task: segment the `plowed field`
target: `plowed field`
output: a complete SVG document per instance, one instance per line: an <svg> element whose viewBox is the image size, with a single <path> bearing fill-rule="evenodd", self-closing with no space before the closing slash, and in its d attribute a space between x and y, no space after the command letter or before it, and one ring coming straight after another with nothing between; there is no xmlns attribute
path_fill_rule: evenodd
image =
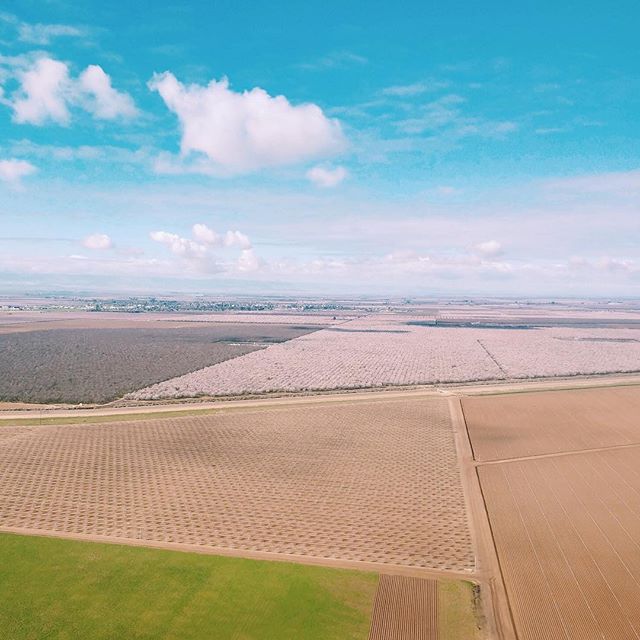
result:
<svg viewBox="0 0 640 640"><path fill-rule="evenodd" d="M438 640L438 585L437 581L399 576L381 575L375 598L369 640Z"/></svg>
<svg viewBox="0 0 640 640"><path fill-rule="evenodd" d="M481 466L479 472L519 640L636 640L640 635L640 448L630 448Z"/></svg>
<svg viewBox="0 0 640 640"><path fill-rule="evenodd" d="M544 454L633 444L640 442L640 386L629 387L590 389L463 398L462 403L474 451L476 460L496 460Z"/></svg>

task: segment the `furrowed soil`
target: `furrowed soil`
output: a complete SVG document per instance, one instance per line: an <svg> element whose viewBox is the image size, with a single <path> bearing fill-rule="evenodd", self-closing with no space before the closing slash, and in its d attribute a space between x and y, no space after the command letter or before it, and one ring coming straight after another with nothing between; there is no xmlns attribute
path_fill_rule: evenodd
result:
<svg viewBox="0 0 640 640"><path fill-rule="evenodd" d="M372 623L369 640L438 640L438 581L400 576L381 575L373 610Z"/></svg>
<svg viewBox="0 0 640 640"><path fill-rule="evenodd" d="M462 403L476 460L495 460L640 443L640 386L614 388L582 389L548 392L525 393L510 395L462 398Z"/></svg>
<svg viewBox="0 0 640 640"><path fill-rule="evenodd" d="M478 471L516 631L519 640L628 640L640 638L640 451L640 387L530 393L515 395L462 399L468 428L478 462Z"/></svg>
<svg viewBox="0 0 640 640"><path fill-rule="evenodd" d="M640 501L640 448L631 448L482 466L479 472L518 636L522 640L587 640L591 639L630 640L640 638Z"/></svg>
<svg viewBox="0 0 640 640"><path fill-rule="evenodd" d="M196 547L203 550L283 554L322 559L377 563L466 572L474 569L474 558L448 405L444 398L420 398L403 400L306 405L228 411L204 416L84 425L1 427L0 432L0 529L87 536Z"/></svg>

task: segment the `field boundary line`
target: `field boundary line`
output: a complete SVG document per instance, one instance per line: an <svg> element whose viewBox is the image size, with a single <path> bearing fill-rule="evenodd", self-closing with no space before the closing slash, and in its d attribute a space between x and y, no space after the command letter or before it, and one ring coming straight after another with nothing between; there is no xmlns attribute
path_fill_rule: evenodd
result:
<svg viewBox="0 0 640 640"><path fill-rule="evenodd" d="M87 534L15 527L4 527L0 525L0 533L28 536L55 538L87 542L93 542L200 554L252 560L272 561L332 568L429 579L446 579L476 581L479 576L476 572L401 565L305 555L258 551L200 545L155 541L94 534Z"/></svg>
<svg viewBox="0 0 640 640"><path fill-rule="evenodd" d="M470 524L472 539L476 556L476 573L483 578L479 581L485 590L481 597L486 622L490 636L503 640L517 640L511 609L506 590L484 497L474 461L471 442L464 415L460 397L449 397L449 404L460 468L461 477Z"/></svg>
<svg viewBox="0 0 640 640"><path fill-rule="evenodd" d="M0 409L0 425L21 420L45 420L99 416L115 416L184 412L208 412L220 409L244 406L250 403L261 406L302 402L314 403L369 399L373 396L399 397L428 395L439 396L489 396L614 387L640 386L640 372L623 372L612 374L595 374L558 377L510 379L443 383L429 383L409 386L399 385L389 385L382 387L365 387L349 389L335 389L289 393L256 395L251 397L221 396L216 398L187 398L162 404L133 405L113 406L122 399L90 408L69 407L49 408L46 404L40 408L18 409Z"/></svg>
<svg viewBox="0 0 640 640"><path fill-rule="evenodd" d="M579 449L541 454L536 454L528 456L482 461L474 460L474 466L478 467L480 466L506 464L532 460L576 455L601 452L612 450L629 449L629 448L640 447L640 442L632 443L583 449Z"/></svg>

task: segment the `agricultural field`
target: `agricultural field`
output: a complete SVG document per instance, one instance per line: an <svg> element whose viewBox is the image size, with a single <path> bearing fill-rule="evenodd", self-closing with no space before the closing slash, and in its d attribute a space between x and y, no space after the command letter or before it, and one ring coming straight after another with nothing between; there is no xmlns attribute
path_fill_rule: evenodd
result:
<svg viewBox="0 0 640 640"><path fill-rule="evenodd" d="M481 397L465 397L462 401L476 460L496 460L571 451L627 445L640 443L640 386L566 390Z"/></svg>
<svg viewBox="0 0 640 640"><path fill-rule="evenodd" d="M114 328L110 325L99 328L54 328L38 331L39 323L29 323L29 331L8 331L9 324L0 335L0 401L51 403L98 403L110 401L138 388L255 351L273 343L285 341L318 329L313 325L296 325L233 323L158 326L154 323L138 322L134 328Z"/></svg>
<svg viewBox="0 0 640 640"><path fill-rule="evenodd" d="M57 539L0 534L0 637L15 640L83 638L98 640L121 638L132 640L227 638L262 640L266 638L325 640L367 640L378 576L373 573L160 550Z"/></svg>
<svg viewBox="0 0 640 640"><path fill-rule="evenodd" d="M281 562L270 562L73 540L0 534L0 637L16 640L79 638L105 639L126 638L133 640L225 638L299 640L455 640L480 638L471 583L452 580L431 580Z"/></svg>
<svg viewBox="0 0 640 640"><path fill-rule="evenodd" d="M274 554L472 572L475 562L447 399L435 397L417 397L409 400L372 399L223 410L212 415L87 425L35 426L0 426L0 526L3 530L43 532L175 545L207 551Z"/></svg>
<svg viewBox="0 0 640 640"><path fill-rule="evenodd" d="M591 389L463 399L466 421L479 465L478 471L518 640L588 639L629 640L640 637L640 569L638 541L640 534L640 424L638 420L640 386L625 388Z"/></svg>
<svg viewBox="0 0 640 640"><path fill-rule="evenodd" d="M128 397L140 400L201 396L223 396L284 391L347 389L390 386L522 379L640 371L640 331L636 329L566 328L519 329L433 326L416 317L397 314L378 314L342 323L231 361L220 363L134 392Z"/></svg>

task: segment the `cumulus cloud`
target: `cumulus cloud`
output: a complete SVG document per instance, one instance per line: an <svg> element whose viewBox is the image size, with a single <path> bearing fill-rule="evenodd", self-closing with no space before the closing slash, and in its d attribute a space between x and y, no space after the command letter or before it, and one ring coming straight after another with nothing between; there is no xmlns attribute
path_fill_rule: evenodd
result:
<svg viewBox="0 0 640 640"><path fill-rule="evenodd" d="M82 244L85 248L92 250L105 250L109 249L113 247L113 242L109 235L101 233L97 233L88 236L83 239Z"/></svg>
<svg viewBox="0 0 640 640"><path fill-rule="evenodd" d="M260 267L260 261L253 249L243 249L237 262L237 267L238 271L246 273L249 272L256 272Z"/></svg>
<svg viewBox="0 0 640 640"><path fill-rule="evenodd" d="M137 114L137 110L132 99L128 94L117 91L112 87L111 79L99 65L89 65L79 77L78 83L83 93L89 96L90 101L87 105L88 110L98 119L113 119L118 117L131 118Z"/></svg>
<svg viewBox="0 0 640 640"><path fill-rule="evenodd" d="M503 248L500 242L493 240L488 240L474 245L473 249L484 258L489 258L498 256L503 253Z"/></svg>
<svg viewBox="0 0 640 640"><path fill-rule="evenodd" d="M67 106L71 93L71 84L68 71L68 67L65 63L48 58L40 58L30 70L21 72L18 76L21 86L17 97L13 99L14 120L19 123L43 124L46 120L50 119L60 124L67 124L70 118L70 114Z"/></svg>
<svg viewBox="0 0 640 640"><path fill-rule="evenodd" d="M193 152L206 156L215 168L222 173L243 173L263 168L291 164L336 153L343 148L345 141L340 123L334 119L327 118L320 107L310 103L293 105L282 95L273 97L261 88L240 92L231 90L227 79L213 80L206 86L194 84L186 86L179 82L173 74L155 74L149 84L150 89L158 92L168 108L177 115L182 129L181 152L183 157Z"/></svg>
<svg viewBox="0 0 640 640"><path fill-rule="evenodd" d="M342 182L347 176L347 171L344 167L340 166L333 169L320 166L316 166L307 171L306 176L312 183L319 187L326 188L331 188L336 186Z"/></svg>
<svg viewBox="0 0 640 640"><path fill-rule="evenodd" d="M41 125L50 120L66 126L71 119L70 106L79 106L99 119L129 118L136 115L137 111L131 97L113 88L108 74L98 65L89 65L76 80L70 77L68 64L48 57L38 58L27 70L21 70L16 74L21 86L11 98L3 101L14 109L14 122Z"/></svg>
<svg viewBox="0 0 640 640"><path fill-rule="evenodd" d="M171 252L175 255L186 258L204 258L207 254L207 247L204 245L189 239L185 238L173 233L162 231L154 231L150 233L150 238L156 242L163 244L168 247Z"/></svg>
<svg viewBox="0 0 640 640"><path fill-rule="evenodd" d="M230 230L224 233L218 233L204 224L198 223L192 226L192 238L187 238L165 231L154 231L149 234L151 239L166 246L171 253L180 258L190 267L197 271L206 272L231 271L250 272L260 268L261 263L254 251L250 239L246 235L236 230ZM240 249L240 254L235 262L222 259L217 250Z"/></svg>
<svg viewBox="0 0 640 640"><path fill-rule="evenodd" d="M13 159L0 160L0 180L14 186L20 186L22 178L32 174L37 171L36 167L28 161Z"/></svg>
<svg viewBox="0 0 640 640"><path fill-rule="evenodd" d="M237 247L243 249L251 249L251 243L248 237L244 234L238 231L228 231L224 234L218 234L206 225L201 223L193 224L192 230L192 234L196 241L212 247Z"/></svg>

